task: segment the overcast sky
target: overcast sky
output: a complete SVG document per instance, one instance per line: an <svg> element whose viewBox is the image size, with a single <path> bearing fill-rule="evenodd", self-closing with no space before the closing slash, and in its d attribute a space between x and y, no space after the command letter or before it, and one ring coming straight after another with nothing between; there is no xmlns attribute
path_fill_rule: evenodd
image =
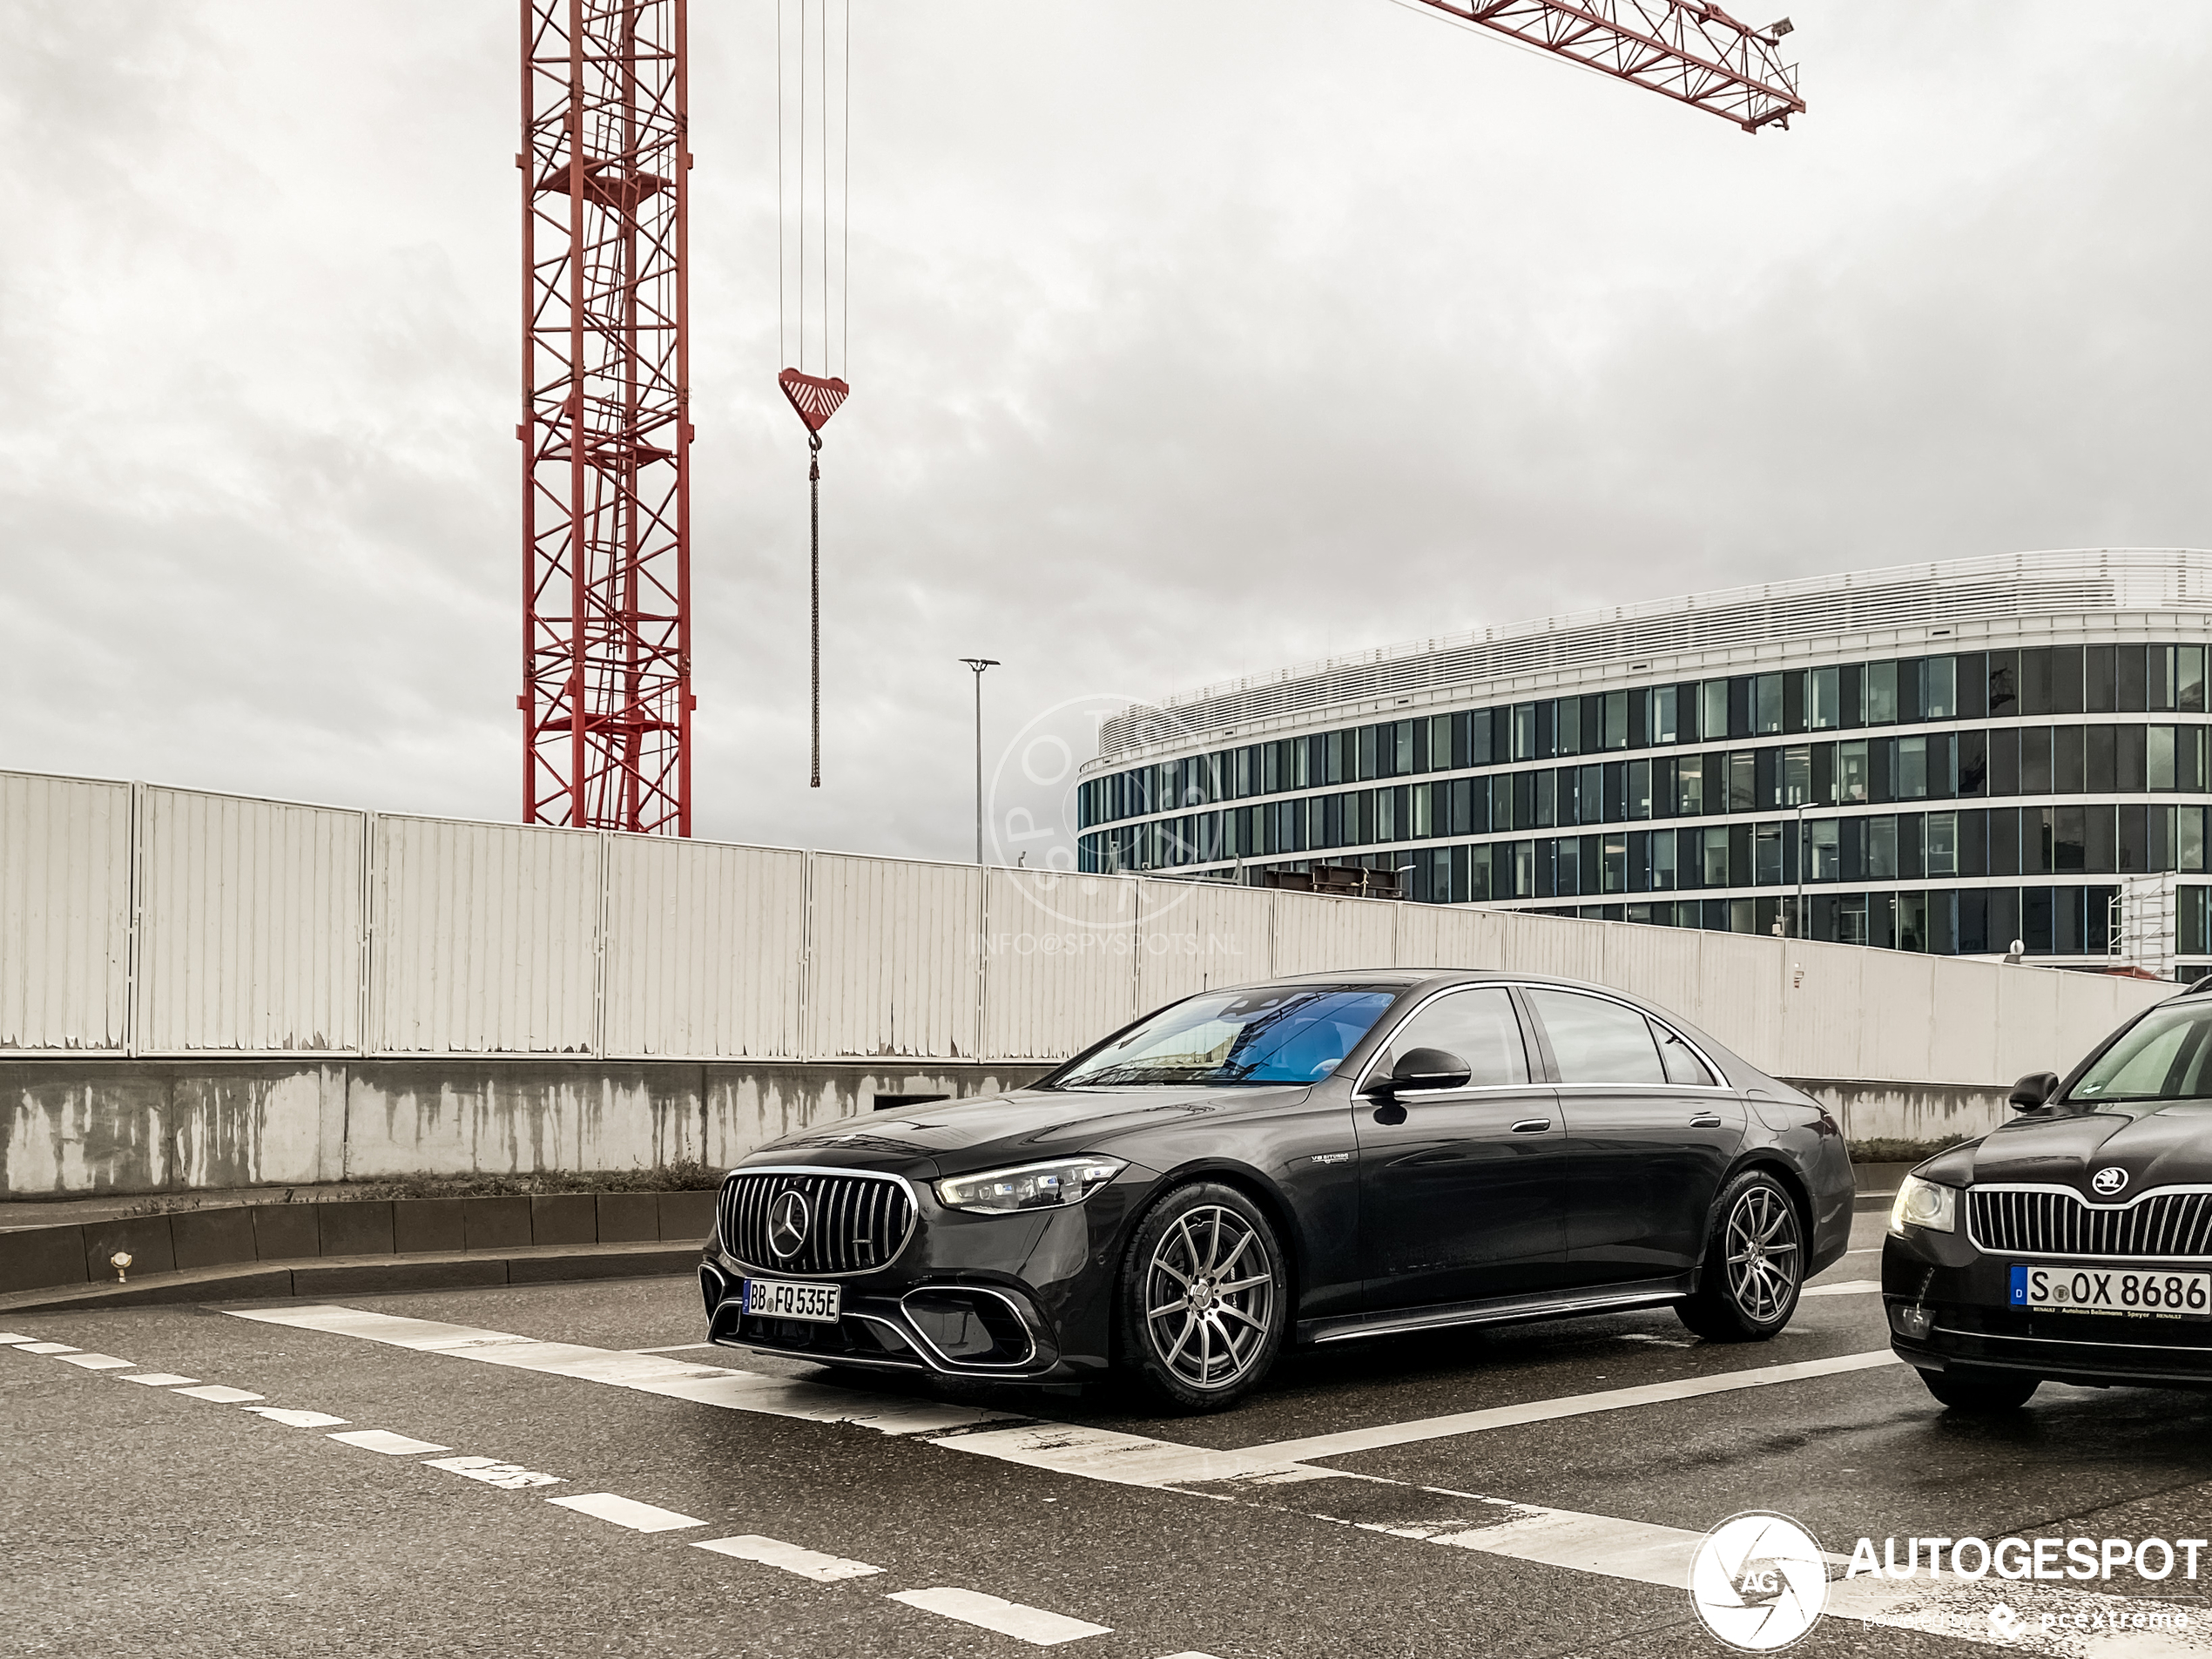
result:
<svg viewBox="0 0 2212 1659"><path fill-rule="evenodd" d="M1151 697L1337 651L1727 584L2014 549L2212 541L2207 442L2212 7L2175 0L1792 0L1806 117L1760 135L1386 0L853 1L851 401L827 432L825 788L806 789L804 433L778 395L772 0L692 0L697 831L713 837L959 859L972 849L969 653L1004 659L985 685L991 756L1048 710ZM374 807L513 819L520 813L516 30L512 0L341 6L300 0L0 0L0 767L126 776Z"/></svg>

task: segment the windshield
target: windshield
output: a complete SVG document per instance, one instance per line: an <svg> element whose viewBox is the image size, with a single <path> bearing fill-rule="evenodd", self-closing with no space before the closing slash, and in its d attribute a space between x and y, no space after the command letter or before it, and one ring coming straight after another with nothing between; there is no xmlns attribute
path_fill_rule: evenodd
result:
<svg viewBox="0 0 2212 1659"><path fill-rule="evenodd" d="M2068 1100L2086 1103L2183 1101L2212 1097L2212 1007L2197 1001L2194 1006L2158 1008L2143 1016L2092 1064L2067 1095Z"/></svg>
<svg viewBox="0 0 2212 1659"><path fill-rule="evenodd" d="M1312 987L1200 995L1163 1009L1104 1047L1073 1063L1053 1084L1062 1088L1087 1086L1296 1083L1316 1081L1333 1072L1389 1007L1397 993L1386 989Z"/></svg>

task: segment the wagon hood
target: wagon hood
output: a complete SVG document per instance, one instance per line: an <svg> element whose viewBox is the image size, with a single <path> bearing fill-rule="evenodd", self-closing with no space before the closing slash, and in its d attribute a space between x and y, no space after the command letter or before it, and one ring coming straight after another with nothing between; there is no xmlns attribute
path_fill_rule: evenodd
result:
<svg viewBox="0 0 2212 1659"><path fill-rule="evenodd" d="M1002 1095L943 1103L868 1118L843 1118L786 1136L752 1153L737 1166L800 1163L894 1170L921 1177L963 1173L999 1165L1095 1151L1143 1161L1135 1143L1183 1125L1295 1103L1309 1091L1306 1085L1285 1088L1129 1088L1016 1090Z"/></svg>
<svg viewBox="0 0 2212 1659"><path fill-rule="evenodd" d="M2000 1128L1975 1146L1957 1148L1921 1167L1927 1178L1960 1184L2014 1183L2070 1187L2094 1203L2123 1203L2144 1191L2168 1186L2212 1184L2212 1103L2186 1102L2139 1106L2108 1102L2093 1111L2024 1116ZM2123 1171L2127 1180L2101 1192L2091 1184L2107 1168Z"/></svg>

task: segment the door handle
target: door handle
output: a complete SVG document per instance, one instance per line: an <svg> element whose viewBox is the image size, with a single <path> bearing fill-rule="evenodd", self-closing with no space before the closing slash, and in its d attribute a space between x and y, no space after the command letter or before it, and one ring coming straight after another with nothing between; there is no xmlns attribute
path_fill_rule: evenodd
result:
<svg viewBox="0 0 2212 1659"><path fill-rule="evenodd" d="M1691 1119L1689 1126L1696 1129L1716 1129L1723 1126L1723 1120L1719 1116L1709 1113L1700 1115Z"/></svg>
<svg viewBox="0 0 2212 1659"><path fill-rule="evenodd" d="M1510 1127L1511 1132L1518 1134L1547 1132L1551 1127L1551 1120L1545 1118L1529 1118L1515 1122Z"/></svg>

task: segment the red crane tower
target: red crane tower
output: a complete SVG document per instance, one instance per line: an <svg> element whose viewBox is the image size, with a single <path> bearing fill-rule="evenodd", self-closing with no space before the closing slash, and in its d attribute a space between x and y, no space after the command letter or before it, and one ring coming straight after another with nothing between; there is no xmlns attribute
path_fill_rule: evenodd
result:
<svg viewBox="0 0 2212 1659"><path fill-rule="evenodd" d="M691 680L686 226L688 143L685 96L686 0L522 0L524 365L524 821L686 836L691 833ZM1757 130L1805 109L1777 48L1787 23L1751 30L1703 0L1422 0L1435 9Z"/></svg>

